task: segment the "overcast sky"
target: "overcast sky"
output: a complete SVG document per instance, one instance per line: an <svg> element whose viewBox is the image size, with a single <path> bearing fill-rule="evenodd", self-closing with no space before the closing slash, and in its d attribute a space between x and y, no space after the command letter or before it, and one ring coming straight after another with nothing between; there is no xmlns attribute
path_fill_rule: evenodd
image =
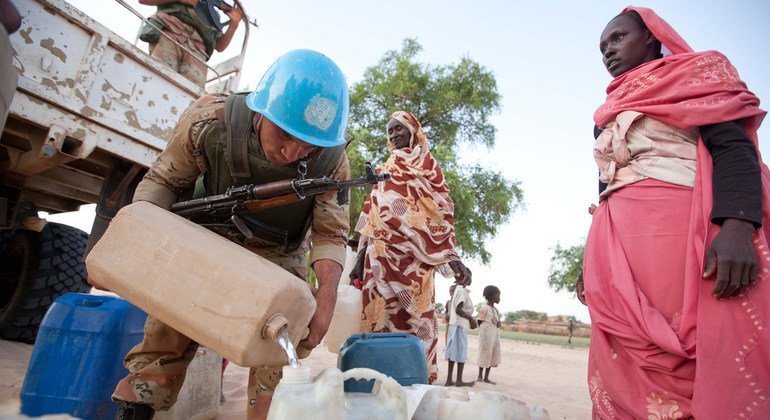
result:
<svg viewBox="0 0 770 420"><path fill-rule="evenodd" d="M482 301L481 291L486 284L495 284L502 289L500 307L503 312L525 309L576 316L585 323L589 321L587 310L567 292L556 293L548 288L546 280L552 247L558 243L568 247L583 242L591 221L586 209L597 198L596 169L592 156L592 113L602 101L610 77L602 65L598 47L599 35L608 21L629 3L616 1L589 2L581 1L402 1L376 2L368 1L304 0L244 1L247 13L258 20L259 28L252 30L241 86L254 86L263 72L281 53L301 47L321 51L339 64L351 85L360 80L366 68L375 64L387 50L399 49L404 38L416 38L425 48L418 60L435 65L454 63L466 55L494 72L502 99L502 111L492 119L498 131L494 149L463 150L462 160L470 165L481 160L485 166L502 171L509 179L521 181L527 210L516 214L487 245L494 257L488 266L468 260L474 276L471 296L475 303ZM695 50L717 49L729 57L750 89L763 100L770 98L769 62L770 58L770 1L650 1L637 5L650 7L669 22ZM131 41L135 40L139 21L111 0L71 0L74 5ZM76 215L50 217L89 230L93 213L92 206ZM450 280L437 280L437 302L446 302ZM759 131L762 152L769 154L770 129L764 127ZM128 2L147 16L154 8L141 6L134 0ZM233 52L214 55L212 63L229 57ZM243 30L239 29L234 45L242 38Z"/></svg>

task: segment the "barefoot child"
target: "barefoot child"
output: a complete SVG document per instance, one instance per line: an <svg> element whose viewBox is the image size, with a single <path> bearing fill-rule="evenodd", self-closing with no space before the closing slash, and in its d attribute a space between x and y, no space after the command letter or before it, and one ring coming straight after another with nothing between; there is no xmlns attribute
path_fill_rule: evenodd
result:
<svg viewBox="0 0 770 420"><path fill-rule="evenodd" d="M486 304L481 307L478 314L479 336L479 356L478 361L479 371L477 380L486 382L494 385L496 383L489 380L490 371L492 367L497 367L501 361L500 342L500 336L499 329L501 325L499 311L493 306L500 301L500 291L496 286L490 285L483 290L483 295L486 300ZM486 367L486 372L482 378L482 373Z"/></svg>
<svg viewBox="0 0 770 420"><path fill-rule="evenodd" d="M446 386L473 386L476 382L463 382L462 377L464 366L467 360L467 331L471 328L476 328L477 324L473 316L473 306L466 286L471 282L459 280L451 301L449 326L446 353L446 358L448 361L448 372ZM453 382L452 377L455 363L457 363L457 380Z"/></svg>

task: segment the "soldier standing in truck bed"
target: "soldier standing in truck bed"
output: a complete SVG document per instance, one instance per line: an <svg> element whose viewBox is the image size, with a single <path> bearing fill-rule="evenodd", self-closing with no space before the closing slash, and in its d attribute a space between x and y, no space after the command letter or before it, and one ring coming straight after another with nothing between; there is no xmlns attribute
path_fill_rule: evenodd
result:
<svg viewBox="0 0 770 420"><path fill-rule="evenodd" d="M154 25L145 25L140 35L142 41L148 42L151 56L157 59L202 87L206 83L207 68L205 63L212 55L214 50L221 52L227 48L242 18L242 13L235 4L231 7L222 1L206 0L139 0L139 4L157 6L157 12L147 19ZM226 32L221 32L225 25L221 23L218 10L222 10L230 19ZM192 54L176 44L181 44L193 53Z"/></svg>

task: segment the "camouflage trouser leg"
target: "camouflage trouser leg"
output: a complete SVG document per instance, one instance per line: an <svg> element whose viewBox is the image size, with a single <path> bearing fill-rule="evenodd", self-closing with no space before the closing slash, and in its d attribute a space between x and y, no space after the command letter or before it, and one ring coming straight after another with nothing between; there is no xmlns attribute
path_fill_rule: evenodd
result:
<svg viewBox="0 0 770 420"><path fill-rule="evenodd" d="M206 81L207 69L205 63L181 48L165 36L161 36L156 44L150 44L150 55L162 62L200 86L204 86ZM202 56L205 54L199 51L187 42L185 36L177 35L169 31L162 32L178 40L176 41Z"/></svg>
<svg viewBox="0 0 770 420"><path fill-rule="evenodd" d="M149 315L144 327L145 335L143 341L133 348L125 357L124 365L130 374L119 382L112 396L113 401L122 401L146 404L159 411L167 410L175 403L185 377L187 367L195 356L198 345L187 337Z"/></svg>

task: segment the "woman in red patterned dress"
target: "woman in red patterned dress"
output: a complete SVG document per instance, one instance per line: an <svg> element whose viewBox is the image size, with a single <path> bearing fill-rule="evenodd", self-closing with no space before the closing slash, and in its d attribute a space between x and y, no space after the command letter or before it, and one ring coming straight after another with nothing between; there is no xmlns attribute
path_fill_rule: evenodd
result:
<svg viewBox="0 0 770 420"><path fill-rule="evenodd" d="M398 111L393 114L387 124L388 147L391 152L389 159L379 169L391 175L390 180L374 186L363 207L356 229L361 234L357 266L350 275L363 279L363 307L361 323L361 332L402 332L414 335L423 341L429 370L429 382L433 383L437 378L437 322L435 314L434 270L445 276L470 281L470 271L464 266L455 250L454 219L454 207L446 181L438 164L429 151L427 139L418 120L410 112Z"/></svg>

